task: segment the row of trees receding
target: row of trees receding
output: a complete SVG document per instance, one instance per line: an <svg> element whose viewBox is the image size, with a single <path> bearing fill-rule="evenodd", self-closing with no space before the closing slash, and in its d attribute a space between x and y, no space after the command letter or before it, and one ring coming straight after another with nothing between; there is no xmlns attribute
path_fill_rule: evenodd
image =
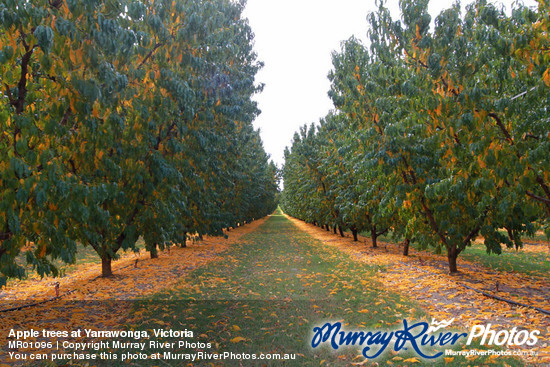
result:
<svg viewBox="0 0 550 367"><path fill-rule="evenodd" d="M109 0L47 0L27 1L5 0L0 5L0 285L9 277L24 277L25 261L41 274L57 273L52 259L74 262L77 243L92 247L102 259L104 277L111 274L111 261L121 249L135 249L138 238L143 238L146 247L154 257L158 249L173 244L184 244L189 235L221 234L222 230L266 215L274 210L277 190L277 169L268 159L258 133L251 124L259 112L251 97L262 89L253 80L261 65L252 49L253 35L246 20L241 17L244 4L226 0Z"/></svg>
<svg viewBox="0 0 550 367"><path fill-rule="evenodd" d="M393 20L382 3L369 17L369 47L353 38L343 42L341 51L333 54L330 95L336 108L316 126L304 127L296 134L291 148L285 152L283 208L288 214L313 223L349 229L355 234L359 231L370 231L373 247L379 235L390 232L396 237L404 240L406 253L410 242L421 248L432 246L447 253L450 272L457 272L457 256L477 238L482 235L488 252L501 253L501 246L522 246L521 238L541 228L550 236L550 8L547 0L540 0L536 10L521 6L513 8L510 15L483 0L468 5L463 15L459 3L437 16L434 29L430 30L431 18L427 11L428 0L400 0L401 20Z"/></svg>

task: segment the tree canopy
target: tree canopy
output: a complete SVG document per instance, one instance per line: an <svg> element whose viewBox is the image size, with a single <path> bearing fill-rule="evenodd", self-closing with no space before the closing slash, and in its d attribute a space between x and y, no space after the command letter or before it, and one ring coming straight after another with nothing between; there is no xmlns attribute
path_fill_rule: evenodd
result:
<svg viewBox="0 0 550 367"><path fill-rule="evenodd" d="M57 273L51 259L73 262L78 243L94 248L103 261L103 275L110 275L110 262L120 249L134 249L140 236L150 251L173 243L184 244L188 235L221 234L223 228L264 216L274 210L277 191L276 168L270 161L251 122L260 112L251 97L263 88L255 82L255 75L262 66L253 50L253 35L246 19L241 16L244 5L227 0L151 1L118 0L100 1L45 0L33 1L5 0L0 5L0 127L0 279L25 276L20 255L41 274Z"/></svg>
<svg viewBox="0 0 550 367"><path fill-rule="evenodd" d="M333 54L333 69L329 76L331 87L329 94L336 108L318 127L304 128L287 151L284 172L283 209L293 216L321 224L341 225L353 230L370 231L374 246L377 236L390 230L408 244L412 239L421 248L432 246L447 253L450 272L457 272L456 257L479 236L483 236L487 252L501 253L501 246L522 246L521 238L542 227L550 237L550 169L548 157L550 150L550 120L548 108L550 99L549 3L539 0L538 10L516 5L509 16L499 8L482 0L469 4L462 15L460 4L456 4L435 17L435 29L430 30L431 18L427 10L428 1L400 0L401 20L393 20L381 1L377 10L367 17L369 25L369 44L365 45L353 38L343 42L341 50ZM330 181L330 188L308 198L306 191Z"/></svg>

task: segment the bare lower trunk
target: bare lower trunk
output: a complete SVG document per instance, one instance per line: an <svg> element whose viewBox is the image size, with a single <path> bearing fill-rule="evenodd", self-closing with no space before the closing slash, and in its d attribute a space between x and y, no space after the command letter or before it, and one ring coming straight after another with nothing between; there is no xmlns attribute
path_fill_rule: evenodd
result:
<svg viewBox="0 0 550 367"><path fill-rule="evenodd" d="M406 238L404 243L403 254L404 256L408 256L409 254L409 250L410 242L409 238Z"/></svg>
<svg viewBox="0 0 550 367"><path fill-rule="evenodd" d="M447 248L448 252L448 258L449 270L451 274L457 273L458 272L457 267L457 259L458 253L457 249L456 244L454 244Z"/></svg>
<svg viewBox="0 0 550 367"><path fill-rule="evenodd" d="M351 229L354 241L358 241L357 229Z"/></svg>
<svg viewBox="0 0 550 367"><path fill-rule="evenodd" d="M150 250L150 257L151 259L155 259L159 257L158 252L158 250L157 245L154 245Z"/></svg>
<svg viewBox="0 0 550 367"><path fill-rule="evenodd" d="M338 226L338 229L341 237L345 237L343 230L341 226Z"/></svg>
<svg viewBox="0 0 550 367"><path fill-rule="evenodd" d="M374 226L371 231L371 236L372 246L373 248L377 248L377 238L378 236L376 230L376 226Z"/></svg>
<svg viewBox="0 0 550 367"><path fill-rule="evenodd" d="M334 225L333 230L334 234L337 234L337 227L338 226Z"/></svg>
<svg viewBox="0 0 550 367"><path fill-rule="evenodd" d="M102 277L109 277L113 275L111 266L112 260L110 256L108 255L104 255L102 258Z"/></svg>

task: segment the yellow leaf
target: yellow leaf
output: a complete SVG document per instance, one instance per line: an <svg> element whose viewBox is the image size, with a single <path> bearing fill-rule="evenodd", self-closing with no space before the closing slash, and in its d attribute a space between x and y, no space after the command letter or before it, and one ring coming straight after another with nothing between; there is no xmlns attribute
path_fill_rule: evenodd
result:
<svg viewBox="0 0 550 367"><path fill-rule="evenodd" d="M44 244L41 249L40 254L37 256L40 258L44 257L46 253L46 245Z"/></svg>
<svg viewBox="0 0 550 367"><path fill-rule="evenodd" d="M445 363L451 363L454 359L454 357L444 357Z"/></svg>
<svg viewBox="0 0 550 367"><path fill-rule="evenodd" d="M94 104L92 112L93 117L98 118L99 118L99 113L97 107L97 106L98 105Z"/></svg>
<svg viewBox="0 0 550 367"><path fill-rule="evenodd" d="M486 166L485 162L481 159L482 158L478 156L478 162L481 168L485 168Z"/></svg>
<svg viewBox="0 0 550 367"><path fill-rule="evenodd" d="M233 343L236 343L244 341L246 341L246 339L242 337L236 337L234 338L229 340Z"/></svg>
<svg viewBox="0 0 550 367"><path fill-rule="evenodd" d="M79 49L74 52L76 53L75 57L78 63L78 64L82 64L83 54L83 50L81 49Z"/></svg>
<svg viewBox="0 0 550 367"><path fill-rule="evenodd" d="M411 358L403 360L404 363L420 363L420 361L416 358Z"/></svg>
<svg viewBox="0 0 550 367"><path fill-rule="evenodd" d="M232 328L233 331L241 331L241 328L239 326L235 325L233 325Z"/></svg>
<svg viewBox="0 0 550 367"><path fill-rule="evenodd" d="M549 88L550 86L550 68L548 68L544 73L542 78L545 83Z"/></svg>

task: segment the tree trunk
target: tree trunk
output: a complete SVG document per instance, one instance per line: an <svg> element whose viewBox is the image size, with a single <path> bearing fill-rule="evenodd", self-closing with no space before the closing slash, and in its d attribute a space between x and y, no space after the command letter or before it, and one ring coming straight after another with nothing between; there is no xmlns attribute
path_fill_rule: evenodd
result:
<svg viewBox="0 0 550 367"><path fill-rule="evenodd" d="M102 257L102 277L109 277L113 275L111 265L111 261L112 261L111 257L107 254Z"/></svg>
<svg viewBox="0 0 550 367"><path fill-rule="evenodd" d="M345 237L343 230L341 226L338 226L338 229L341 237Z"/></svg>
<svg viewBox="0 0 550 367"><path fill-rule="evenodd" d="M451 274L457 273L458 272L457 267L457 259L458 253L457 249L456 244L452 244L447 248L448 252L448 256L449 270Z"/></svg>
<svg viewBox="0 0 550 367"><path fill-rule="evenodd" d="M378 235L376 231L376 226L374 225L375 226L371 226L371 236L372 246L373 248L377 248L377 239Z"/></svg>
<svg viewBox="0 0 550 367"><path fill-rule="evenodd" d="M352 229L351 229L354 241L358 241L357 231L358 230L354 228Z"/></svg>
<svg viewBox="0 0 550 367"><path fill-rule="evenodd" d="M403 254L404 256L408 256L409 254L409 250L410 242L409 238L406 238L404 244Z"/></svg>
<svg viewBox="0 0 550 367"><path fill-rule="evenodd" d="M329 231L330 233L330 227L327 223L326 227L326 231Z"/></svg>
<svg viewBox="0 0 550 367"><path fill-rule="evenodd" d="M337 234L337 226L335 225L334 224L333 229L334 234Z"/></svg>
<svg viewBox="0 0 550 367"><path fill-rule="evenodd" d="M150 258L153 259L157 259L159 257L157 245L155 244L150 250Z"/></svg>

